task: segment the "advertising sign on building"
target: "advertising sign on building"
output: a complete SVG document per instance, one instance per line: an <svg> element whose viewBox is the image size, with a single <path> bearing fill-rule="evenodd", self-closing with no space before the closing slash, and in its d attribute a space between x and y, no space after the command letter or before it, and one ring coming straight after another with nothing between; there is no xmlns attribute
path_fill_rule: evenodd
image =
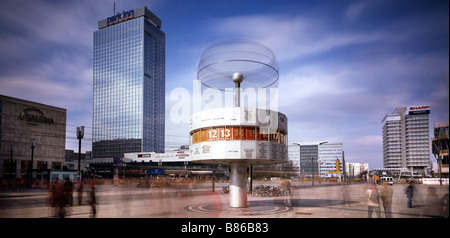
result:
<svg viewBox="0 0 450 238"><path fill-rule="evenodd" d="M118 13L115 15L111 17L107 18L107 22L108 26L126 21L134 18L134 10L129 10L131 11L123 11L122 13Z"/></svg>
<svg viewBox="0 0 450 238"><path fill-rule="evenodd" d="M114 158L113 159L114 169L122 170L122 166L123 166L122 162L123 162L121 157L116 157Z"/></svg>
<svg viewBox="0 0 450 238"><path fill-rule="evenodd" d="M38 123L49 124L54 124L54 122L53 118L47 116L40 110L36 108L32 107L24 109L19 115L20 120L24 120L27 121L27 124L32 125L38 125Z"/></svg>
<svg viewBox="0 0 450 238"><path fill-rule="evenodd" d="M164 169L149 169L148 172L148 174L153 175L164 175Z"/></svg>
<svg viewBox="0 0 450 238"><path fill-rule="evenodd" d="M407 109L407 114L410 115L426 114L430 114L430 106L428 105L422 105L420 106L409 106Z"/></svg>

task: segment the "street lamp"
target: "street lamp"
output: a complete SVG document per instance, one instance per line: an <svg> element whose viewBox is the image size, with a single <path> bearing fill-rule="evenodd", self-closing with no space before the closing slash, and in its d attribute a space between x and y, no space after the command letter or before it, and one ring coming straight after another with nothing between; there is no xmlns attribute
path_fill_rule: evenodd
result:
<svg viewBox="0 0 450 238"><path fill-rule="evenodd" d="M12 160L13 162L12 158L13 156L14 146L12 145L10 145L10 160L9 167L10 179L13 179L12 170Z"/></svg>
<svg viewBox="0 0 450 238"><path fill-rule="evenodd" d="M312 181L312 186L314 186L314 174L313 161L313 157L311 157L311 167Z"/></svg>
<svg viewBox="0 0 450 238"><path fill-rule="evenodd" d="M84 136L84 126L80 126L82 127L77 127L77 139L79 140L78 163L78 175L77 175L79 180L81 180L81 168L80 164L81 158L81 140Z"/></svg>
<svg viewBox="0 0 450 238"><path fill-rule="evenodd" d="M30 140L31 154L31 165L29 166L30 176L29 175L30 182L29 180L30 184L31 186L33 176L32 174L33 170L34 150L36 143L36 139L34 138Z"/></svg>

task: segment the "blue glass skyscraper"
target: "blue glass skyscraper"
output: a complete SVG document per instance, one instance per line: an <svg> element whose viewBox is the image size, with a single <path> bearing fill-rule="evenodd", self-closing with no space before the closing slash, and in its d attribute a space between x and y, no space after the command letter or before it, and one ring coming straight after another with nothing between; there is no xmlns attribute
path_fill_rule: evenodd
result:
<svg viewBox="0 0 450 238"><path fill-rule="evenodd" d="M164 152L165 118L165 34L161 29L161 20L146 8L145 7L122 12L98 22L99 29L94 32L93 102L93 140L92 153L93 158L122 157L124 153L135 152Z"/></svg>

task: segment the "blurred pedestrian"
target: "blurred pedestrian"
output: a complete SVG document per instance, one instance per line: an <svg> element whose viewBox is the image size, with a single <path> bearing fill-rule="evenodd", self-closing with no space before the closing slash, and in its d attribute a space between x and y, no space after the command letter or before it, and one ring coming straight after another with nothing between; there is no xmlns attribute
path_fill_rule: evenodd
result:
<svg viewBox="0 0 450 238"><path fill-rule="evenodd" d="M444 219L445 218L449 218L449 193L447 192L446 194L441 197L442 211Z"/></svg>
<svg viewBox="0 0 450 238"><path fill-rule="evenodd" d="M292 195L292 185L290 180L288 180L286 185L288 192L289 195Z"/></svg>
<svg viewBox="0 0 450 238"><path fill-rule="evenodd" d="M64 200L65 205L69 205L72 206L73 204L73 183L71 182L69 177L66 177L65 180L66 180L63 186Z"/></svg>
<svg viewBox="0 0 450 238"><path fill-rule="evenodd" d="M19 189L19 192L25 192L25 188L27 184L27 182L25 178L21 178L18 182L17 184Z"/></svg>
<svg viewBox="0 0 450 238"><path fill-rule="evenodd" d="M64 185L61 185L58 178L55 178L50 187L51 201L50 200L52 207L56 208L55 209L54 212L54 216L57 217L61 218L65 218L66 214L66 208L65 210L66 200L64 192Z"/></svg>
<svg viewBox="0 0 450 238"><path fill-rule="evenodd" d="M342 186L343 203L344 205L348 204L349 206L350 202L350 195L351 189L348 183L349 182L344 182Z"/></svg>
<svg viewBox="0 0 450 238"><path fill-rule="evenodd" d="M409 185L406 189L407 201L407 206L408 208L412 208L413 206L412 207L412 202L414 194L414 181L411 181Z"/></svg>
<svg viewBox="0 0 450 238"><path fill-rule="evenodd" d="M83 189L84 191L83 185L83 181L80 180L79 183L78 190L77 188L78 196L78 205L82 205Z"/></svg>
<svg viewBox="0 0 450 238"><path fill-rule="evenodd" d="M56 207L58 204L59 194L59 180L60 179L56 178L51 182L50 187L50 203L52 207Z"/></svg>
<svg viewBox="0 0 450 238"><path fill-rule="evenodd" d="M389 185L385 180L383 183L383 188L381 192L381 199L384 210L385 217L387 218L391 218L391 213L392 195L392 190L391 185Z"/></svg>
<svg viewBox="0 0 450 238"><path fill-rule="evenodd" d="M375 211L377 215L378 218L381 218L380 211L380 201L378 190L375 183L371 183L369 186L368 191L367 189L366 194L368 198L368 218L371 218L372 216L373 211Z"/></svg>
<svg viewBox="0 0 450 238"><path fill-rule="evenodd" d="M281 185L282 189L286 193L285 200L285 204L288 206L292 206L291 200L292 190L292 186L290 180L284 179L286 180L283 180Z"/></svg>
<svg viewBox="0 0 450 238"><path fill-rule="evenodd" d="M94 218L96 217L97 210L96 209L97 201L95 192L96 188L96 186L97 185L93 184L91 185L91 189L89 193L89 201L91 208L91 213L92 211L91 217Z"/></svg>

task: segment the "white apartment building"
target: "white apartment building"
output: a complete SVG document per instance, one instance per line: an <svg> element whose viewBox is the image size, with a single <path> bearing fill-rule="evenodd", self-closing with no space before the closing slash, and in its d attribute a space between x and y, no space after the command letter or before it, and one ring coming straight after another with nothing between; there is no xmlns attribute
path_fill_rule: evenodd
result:
<svg viewBox="0 0 450 238"><path fill-rule="evenodd" d="M292 162L293 167L298 171L300 171L300 149L298 145L289 145L288 148L288 159L291 163Z"/></svg>
<svg viewBox="0 0 450 238"><path fill-rule="evenodd" d="M339 164L340 166L339 170L343 172L343 156L342 143L323 143L325 144L320 144L318 147L319 161L319 171L320 177L332 177L330 176L337 177L331 173L329 172L333 171L337 171L336 164L336 160L339 160Z"/></svg>
<svg viewBox="0 0 450 238"><path fill-rule="evenodd" d="M369 172L369 164L360 162L361 163L350 163L346 162L345 165L346 177L351 178L357 177L362 173L365 171Z"/></svg>
<svg viewBox="0 0 450 238"><path fill-rule="evenodd" d="M426 105L422 106L411 106L404 108L398 108L394 110L394 112L385 116L382 121L383 149L383 162L384 168L403 169L407 169L416 175L423 176L427 174L427 170L430 166L430 150L429 127L429 122L430 106Z"/></svg>

